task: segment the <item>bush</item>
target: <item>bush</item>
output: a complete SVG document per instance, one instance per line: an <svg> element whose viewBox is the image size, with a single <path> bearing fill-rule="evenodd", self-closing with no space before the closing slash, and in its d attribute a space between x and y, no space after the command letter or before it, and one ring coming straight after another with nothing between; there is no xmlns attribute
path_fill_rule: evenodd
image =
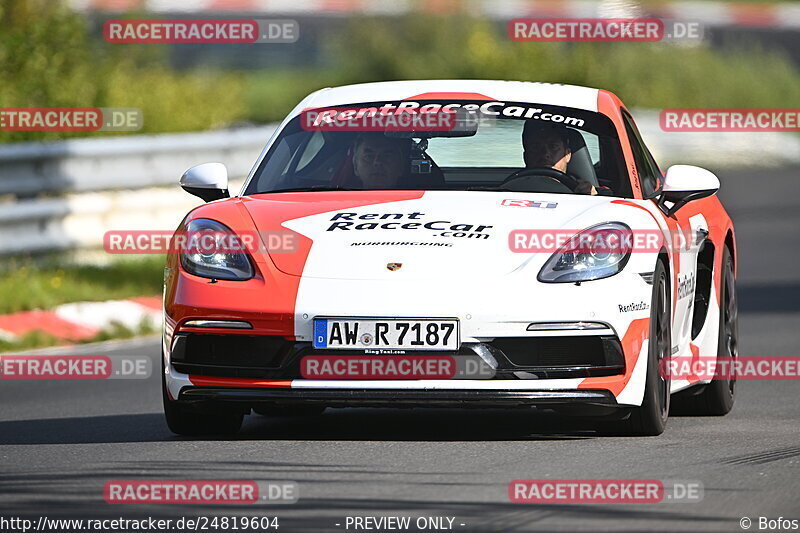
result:
<svg viewBox="0 0 800 533"><path fill-rule="evenodd" d="M131 107L143 109L144 128L137 133L196 131L223 127L241 119L246 116L243 82L237 75L198 71L180 74L162 67L148 68L113 68L105 81L104 107Z"/></svg>
<svg viewBox="0 0 800 533"><path fill-rule="evenodd" d="M774 107L778 108L797 107L800 102L800 71L783 55L754 48L724 52L703 46L691 47L654 43L520 43L511 41L503 26L490 21L465 16L437 17L429 15L411 15L394 19L364 18L354 20L331 43L339 62L340 82L437 78L505 79L574 84L607 89L617 93L630 107Z"/></svg>
<svg viewBox="0 0 800 533"><path fill-rule="evenodd" d="M4 83L0 84L0 107L133 107L142 108L144 123L141 133L199 130L222 126L241 119L246 115L243 82L240 76L207 71L176 73L164 67L157 46L115 45L93 42L88 33L86 21L57 0L3 0L0 10L0 70L4 76ZM0 131L0 142L58 139L77 136L120 134L108 132L18 132Z"/></svg>
<svg viewBox="0 0 800 533"><path fill-rule="evenodd" d="M57 0L4 0L0 8L0 70L6 77L0 88L0 107L135 107L143 110L144 126L140 133L191 131L222 127L239 121L266 122L280 121L305 95L322 87L371 81L436 78L510 79L574 84L608 89L618 94L630 107L763 107L788 108L800 106L800 72L785 56L756 48L725 52L703 46L684 47L655 43L516 43L509 39L502 24L465 15L441 16L415 14L390 18L354 17L347 26L325 39L330 58L330 68L267 69L250 73L203 70L176 72L165 65L164 48L156 45L107 44L90 38L86 21ZM110 132L0 132L0 141L42 140L91 135L115 135Z"/></svg>
<svg viewBox="0 0 800 533"><path fill-rule="evenodd" d="M256 122L280 122L304 98L312 92L335 83L338 78L334 71L322 71L307 69L279 70L263 70L247 75L246 91L247 119Z"/></svg>

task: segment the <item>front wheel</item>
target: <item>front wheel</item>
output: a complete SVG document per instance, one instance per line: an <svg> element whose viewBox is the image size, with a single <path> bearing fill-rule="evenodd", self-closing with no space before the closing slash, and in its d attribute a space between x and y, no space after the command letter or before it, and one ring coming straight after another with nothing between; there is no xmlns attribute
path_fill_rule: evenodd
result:
<svg viewBox="0 0 800 533"><path fill-rule="evenodd" d="M163 407L166 421L169 428L175 434L186 436L215 435L231 435L237 433L241 427L243 420L242 412L226 411L200 411L182 405L178 402L170 399L167 391L164 367L164 358L162 353L162 371L161 375Z"/></svg>
<svg viewBox="0 0 800 533"><path fill-rule="evenodd" d="M657 436L665 431L670 405L671 382L663 371L663 365L671 355L671 304L669 284L664 264L658 260L653 278L653 291L651 300L648 349L648 362L644 394L642 405L631 409L630 416L615 423L614 432L624 435Z"/></svg>

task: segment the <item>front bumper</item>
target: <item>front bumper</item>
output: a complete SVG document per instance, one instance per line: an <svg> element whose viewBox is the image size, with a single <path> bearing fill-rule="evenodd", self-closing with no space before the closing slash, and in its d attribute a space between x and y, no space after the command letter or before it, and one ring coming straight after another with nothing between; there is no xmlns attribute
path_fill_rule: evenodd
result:
<svg viewBox="0 0 800 533"><path fill-rule="evenodd" d="M289 405L302 404L314 404L335 407L494 407L535 406L554 407L573 404L615 407L618 402L608 390L513 390L437 389L417 390L358 388L341 389L231 388L205 387L190 387L182 390L178 398L183 402L195 404L225 402L236 402L248 404L273 403Z"/></svg>
<svg viewBox="0 0 800 533"><path fill-rule="evenodd" d="M184 402L307 402L330 405L475 405L598 404L625 407L642 405L647 363L648 310L626 311L622 304L648 302L652 288L635 270L590 283L553 286L503 279L494 284L472 284L467 292L461 283L415 284L304 279L299 293L281 303L280 291L286 288L288 280L210 283L179 272L167 289L165 327L166 380L170 398ZM296 364L302 356L322 354L310 349L314 316L420 316L457 317L461 324L462 350L453 356L488 350L498 362L494 379L436 383L431 380L362 382L338 380L325 382L301 379ZM206 354L206 361L187 359L184 343L190 335L236 337L242 346ZM519 354L503 357L502 353L515 351L514 342L545 342L549 339L571 342L569 349L549 352L548 357L527 361ZM607 332L534 332L527 329L531 322L601 322L609 325ZM204 330L184 325L191 319L244 320L253 325L251 330ZM594 357L606 350L586 349L584 342L605 346L617 345L615 360ZM277 358L255 364L247 354L264 354L270 350ZM416 294L425 295L423 314ZM342 350L328 355L352 355Z"/></svg>
<svg viewBox="0 0 800 533"><path fill-rule="evenodd" d="M630 376L617 336L600 336L528 337L521 351L518 343L494 345L490 343L466 344L453 357L478 355L496 371L491 379L443 379L405 380L301 379L299 373L300 360L306 355L321 355L309 343L242 335L214 335L182 334L175 337L166 377L173 399L200 407L211 404L236 404L244 410L266 404L295 405L309 404L336 407L506 407L537 406L556 409L562 406L574 406L612 408L623 407L614 393L615 386ZM591 351L567 354L572 364L553 365L553 356L559 357L563 347L594 347ZM597 380L598 386L588 386L589 380ZM224 350L230 341L232 349ZM528 354L525 346L532 348Z"/></svg>

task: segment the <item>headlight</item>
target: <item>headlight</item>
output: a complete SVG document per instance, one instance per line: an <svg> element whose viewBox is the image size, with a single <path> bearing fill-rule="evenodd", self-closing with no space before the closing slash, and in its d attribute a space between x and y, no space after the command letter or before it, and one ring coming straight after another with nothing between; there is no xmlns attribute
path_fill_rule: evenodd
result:
<svg viewBox="0 0 800 533"><path fill-rule="evenodd" d="M253 278L254 270L245 247L231 229L219 222L208 219L196 219L191 221L184 227L183 234L187 242L180 255L182 267L189 273L206 278L225 280L247 280Z"/></svg>
<svg viewBox="0 0 800 533"><path fill-rule="evenodd" d="M629 259L631 251L632 231L627 225L618 222L595 225L576 234L563 246L552 255L544 265L538 275L538 281L546 283L562 283L595 280L612 276L622 271Z"/></svg>

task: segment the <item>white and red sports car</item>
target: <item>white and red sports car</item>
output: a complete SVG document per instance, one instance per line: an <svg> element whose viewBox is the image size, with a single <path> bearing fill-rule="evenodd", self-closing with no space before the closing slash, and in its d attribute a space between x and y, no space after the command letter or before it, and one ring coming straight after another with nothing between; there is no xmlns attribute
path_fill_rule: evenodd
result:
<svg viewBox="0 0 800 533"><path fill-rule="evenodd" d="M225 167L215 162L191 168L181 177L181 186L208 202L187 214L178 231L256 237L245 250L186 251L169 256L165 280L163 355L163 404L170 429L179 434L237 432L246 413L317 413L330 406L532 406L599 418L623 433L655 435L664 431L671 404L698 415L726 414L734 403L734 376L695 372L699 364L737 357L736 244L732 222L716 196L720 181L708 170L680 164L662 173L621 101L609 91L567 85L479 80L439 80L375 83L324 89L310 95L283 121L265 147L238 196L229 197Z"/></svg>

